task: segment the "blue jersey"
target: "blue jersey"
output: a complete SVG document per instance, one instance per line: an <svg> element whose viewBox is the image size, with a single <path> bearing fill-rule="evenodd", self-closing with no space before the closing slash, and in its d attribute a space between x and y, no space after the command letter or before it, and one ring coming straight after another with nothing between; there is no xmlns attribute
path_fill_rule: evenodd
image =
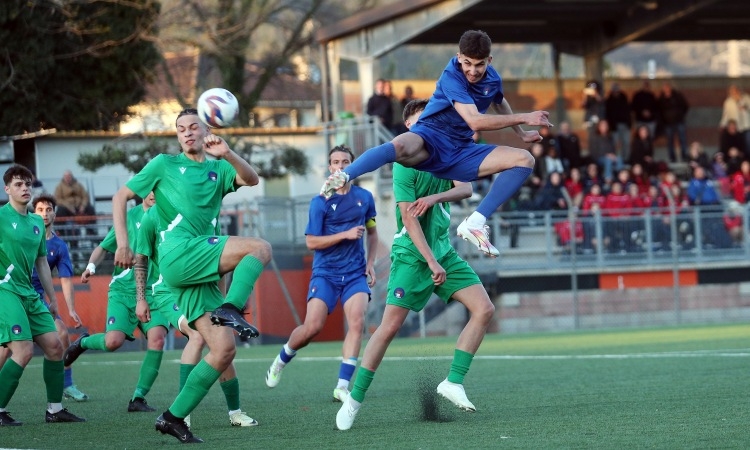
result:
<svg viewBox="0 0 750 450"><path fill-rule="evenodd" d="M370 192L360 187L352 185L350 190L346 195L335 194L327 200L321 196L315 196L310 203L308 224L305 231L305 235L320 236L327 236L345 231L357 226L364 226L366 222L376 216L374 199ZM365 273L366 267L366 261L363 241L364 236L358 240L346 240L325 249L315 250L313 262L313 276L323 276L340 275L354 273Z"/></svg>
<svg viewBox="0 0 750 450"><path fill-rule="evenodd" d="M475 104L480 113L485 113L493 103L501 103L503 99L502 80L500 76L494 68L488 65L484 76L478 83L473 84L469 83L462 71L461 65L457 57L453 57L448 64L437 82L435 90L419 119L417 123L426 125L435 130L440 130L451 139L469 141L473 142L473 131L454 108L454 103Z"/></svg>
<svg viewBox="0 0 750 450"><path fill-rule="evenodd" d="M73 277L73 268L68 248L65 242L53 232L52 238L46 240L47 254L47 260L51 270L57 268L59 277ZM44 290L35 267L32 273L32 283L34 288L39 294L41 298L46 300L44 296Z"/></svg>

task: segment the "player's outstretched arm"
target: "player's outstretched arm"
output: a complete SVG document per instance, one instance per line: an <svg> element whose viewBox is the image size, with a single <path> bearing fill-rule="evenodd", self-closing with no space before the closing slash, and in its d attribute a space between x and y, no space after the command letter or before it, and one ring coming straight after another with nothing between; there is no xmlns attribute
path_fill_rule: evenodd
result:
<svg viewBox="0 0 750 450"><path fill-rule="evenodd" d="M48 300L49 310L53 317L57 316L58 310L57 300L52 281L51 272L46 256L46 255L38 257L35 261L35 266L38 276Z"/></svg>
<svg viewBox="0 0 750 450"><path fill-rule="evenodd" d="M548 111L535 111L530 113L514 114L505 100L501 104L495 106L499 114L484 114L480 113L474 104L454 103L454 107L471 129L475 131L489 131L512 127L516 133L520 137L526 142L535 142L531 139L541 140L541 136L536 131L528 132L523 130L519 125L542 126L552 126L548 119L549 115Z"/></svg>
<svg viewBox="0 0 750 450"><path fill-rule="evenodd" d="M218 158L224 159L231 164L237 173L235 180L235 184L239 186L254 186L258 184L260 179L257 173L250 164L229 148L228 144L221 138L213 134L209 134L204 139L204 148L207 153Z"/></svg>
<svg viewBox="0 0 750 450"><path fill-rule="evenodd" d="M446 191L417 199L408 208L408 213L415 217L421 216L431 207L437 203L444 202L450 202L459 201L470 197L473 193L473 187L471 183L457 181L453 181L454 187Z"/></svg>

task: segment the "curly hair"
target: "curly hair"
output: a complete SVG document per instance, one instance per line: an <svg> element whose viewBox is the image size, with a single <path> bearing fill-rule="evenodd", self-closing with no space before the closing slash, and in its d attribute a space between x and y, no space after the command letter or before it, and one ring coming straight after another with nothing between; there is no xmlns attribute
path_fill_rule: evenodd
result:
<svg viewBox="0 0 750 450"><path fill-rule="evenodd" d="M469 30L464 33L460 39L459 44L459 52L468 57L474 59L484 59L490 57L491 47L491 41L488 35L484 31L478 30Z"/></svg>

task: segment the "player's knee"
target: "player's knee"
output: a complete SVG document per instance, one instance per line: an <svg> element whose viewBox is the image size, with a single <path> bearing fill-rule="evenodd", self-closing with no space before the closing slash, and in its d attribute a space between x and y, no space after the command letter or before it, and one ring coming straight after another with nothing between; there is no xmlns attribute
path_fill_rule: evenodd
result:
<svg viewBox="0 0 750 450"><path fill-rule="evenodd" d="M155 333L148 337L148 350L156 350L158 351L163 350L165 341L164 333Z"/></svg>
<svg viewBox="0 0 750 450"><path fill-rule="evenodd" d="M45 341L43 349L42 349L44 353L46 358L52 361L58 361L62 359L64 351L61 341L58 339L50 339ZM33 349L32 352L33 355Z"/></svg>
<svg viewBox="0 0 750 450"><path fill-rule="evenodd" d="M361 334L363 331L365 320L364 322L364 317L361 316L351 317L351 318L347 319L347 324L349 332L356 334Z"/></svg>
<svg viewBox="0 0 750 450"><path fill-rule="evenodd" d="M401 160L408 159L414 156L418 152L419 148L411 145L406 145L406 143L398 139L392 141L397 159L397 160Z"/></svg>
<svg viewBox="0 0 750 450"><path fill-rule="evenodd" d="M123 335L119 334L107 333L105 337L105 346L108 352L112 352L120 348L123 344L125 339Z"/></svg>
<svg viewBox="0 0 750 450"><path fill-rule="evenodd" d="M28 365L31 360L33 356L33 346L24 346L14 350L12 355L12 359L19 365L24 368Z"/></svg>
<svg viewBox="0 0 750 450"><path fill-rule="evenodd" d="M526 151L521 151L523 152L519 152L519 160L516 166L531 168L533 169L535 164L535 158L530 152Z"/></svg>
<svg viewBox="0 0 750 450"><path fill-rule="evenodd" d="M495 311L495 307L491 301L486 301L481 304L472 314L473 314L484 323L489 323L494 316Z"/></svg>
<svg viewBox="0 0 750 450"><path fill-rule="evenodd" d="M254 253L255 253L256 258L264 264L268 264L271 260L272 256L272 249L271 244L264 240L258 239L257 247Z"/></svg>

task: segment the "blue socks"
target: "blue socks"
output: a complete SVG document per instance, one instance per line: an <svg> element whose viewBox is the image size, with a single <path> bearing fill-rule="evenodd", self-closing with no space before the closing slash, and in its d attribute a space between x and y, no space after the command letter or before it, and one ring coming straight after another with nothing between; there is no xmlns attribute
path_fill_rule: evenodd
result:
<svg viewBox="0 0 750 450"><path fill-rule="evenodd" d="M72 370L73 369L69 367L64 369L64 389L73 385Z"/></svg>
<svg viewBox="0 0 750 450"><path fill-rule="evenodd" d="M342 170L349 175L349 181L353 180L366 173L372 172L385 165L396 161L396 154L394 145L390 141L366 151L350 165Z"/></svg>
<svg viewBox="0 0 750 450"><path fill-rule="evenodd" d="M476 211L485 217L490 217L497 209L517 192L532 172L531 168L519 166L500 172L497 176L490 188L489 192L479 204Z"/></svg>

